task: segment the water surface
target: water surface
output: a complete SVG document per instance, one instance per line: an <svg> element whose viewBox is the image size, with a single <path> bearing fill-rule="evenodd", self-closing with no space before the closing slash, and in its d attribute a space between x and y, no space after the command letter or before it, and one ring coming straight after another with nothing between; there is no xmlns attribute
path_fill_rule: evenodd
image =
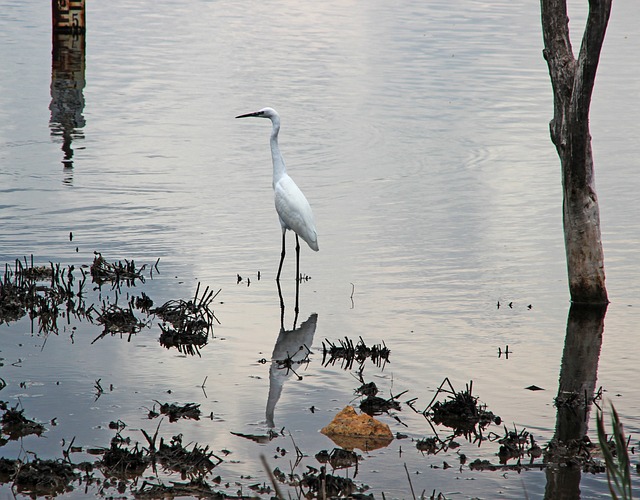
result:
<svg viewBox="0 0 640 500"><path fill-rule="evenodd" d="M139 429L156 429L145 417L155 401L197 402L212 419L161 425L161 433L233 452L215 472L233 484L243 475L267 482L257 454L263 453L285 471L295 444L311 459L317 451L334 445L317 431L354 398L354 373L321 364L322 341L361 337L370 345L384 342L391 350L391 362L382 369L368 364L364 372L388 397L406 390L424 408L446 376L459 389L473 379L474 393L509 426L526 429L546 445L555 433L557 392L569 309L562 231L559 163L547 132L553 101L542 50L538 4L529 2L373 2L366 5L331 1L313 4L190 0L186 2L107 2L88 5L85 65L69 94L53 93L50 10L22 2L5 2L0 19L0 263L33 254L39 263L88 264L97 250L109 260L130 259L151 265L160 257L159 271L143 288L158 302L193 295L197 283L223 289L216 302L216 338L194 358L158 346L157 326L130 340L108 337L92 345L101 328L82 322L45 337L26 320L0 327L2 399L22 404L26 414L43 422L58 419L45 436L3 446L3 457L18 458L22 446L42 457L60 457L63 443L75 437L80 447L107 446L113 434L107 423L121 418L133 440L144 441ZM636 127L640 94L638 14L631 1L614 4L594 94L591 119L610 304L605 321L596 383L615 404L629 434L640 433L640 395L636 382L640 227L635 203L640 184ZM279 225L273 208L267 120L233 120L233 116L269 105L282 115L281 147L290 172L309 198L317 220L321 251L301 250L302 272L312 278L301 284L299 323L317 315L311 359L300 380L286 378L271 418L286 435L261 446L230 433L260 434L268 429L269 362L280 331L280 307L274 279L280 251ZM425 419L405 406L396 419L381 417L395 431L411 437L365 455L355 479L377 496L409 498L406 463L416 492L438 490L451 497L543 498L546 481L544 472L508 473L475 472L456 464L457 454L422 456L411 440L433 435ZM283 285L287 329L292 327L294 283L293 240L290 235ZM607 491L605 476L582 476L581 498L597 498ZM496 461L497 444L462 444L468 458ZM571 18L576 49L585 13L577 4ZM95 401L94 381L113 388ZM291 454L275 459L275 447L285 447ZM60 124L60 103L71 107ZM546 390L534 392L523 389L534 384ZM509 345L509 359L497 352Z"/></svg>

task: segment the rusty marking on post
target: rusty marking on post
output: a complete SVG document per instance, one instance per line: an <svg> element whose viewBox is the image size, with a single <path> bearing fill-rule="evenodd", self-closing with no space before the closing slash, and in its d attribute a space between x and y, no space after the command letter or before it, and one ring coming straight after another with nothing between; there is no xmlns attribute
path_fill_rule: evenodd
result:
<svg viewBox="0 0 640 500"><path fill-rule="evenodd" d="M85 0L52 0L52 13L53 31L56 33L62 33L81 34L85 33L86 26L85 7Z"/></svg>

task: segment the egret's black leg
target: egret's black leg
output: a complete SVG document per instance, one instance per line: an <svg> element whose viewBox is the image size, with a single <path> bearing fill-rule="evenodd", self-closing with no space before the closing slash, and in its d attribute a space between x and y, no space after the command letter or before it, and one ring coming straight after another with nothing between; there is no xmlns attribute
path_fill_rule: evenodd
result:
<svg viewBox="0 0 640 500"><path fill-rule="evenodd" d="M278 273L277 274L276 281L279 281L284 260L285 256L285 237L286 231L287 230L283 229L282 236L282 244L281 257L279 265Z"/></svg>
<svg viewBox="0 0 640 500"><path fill-rule="evenodd" d="M300 281L299 261L300 251L300 247L298 235L296 233L296 281Z"/></svg>
<svg viewBox="0 0 640 500"><path fill-rule="evenodd" d="M300 279L299 262L300 248L298 235L296 233L296 296L295 309L294 330L295 328L295 323L297 320L299 309L299 289Z"/></svg>

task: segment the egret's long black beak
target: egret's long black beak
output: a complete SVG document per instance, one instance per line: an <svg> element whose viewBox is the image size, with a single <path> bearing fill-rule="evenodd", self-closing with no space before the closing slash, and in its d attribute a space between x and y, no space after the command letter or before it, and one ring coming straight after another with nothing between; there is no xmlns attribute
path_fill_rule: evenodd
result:
<svg viewBox="0 0 640 500"><path fill-rule="evenodd" d="M256 112L255 112L239 115L234 118L253 117L259 117L265 114L264 113L263 111L258 111Z"/></svg>

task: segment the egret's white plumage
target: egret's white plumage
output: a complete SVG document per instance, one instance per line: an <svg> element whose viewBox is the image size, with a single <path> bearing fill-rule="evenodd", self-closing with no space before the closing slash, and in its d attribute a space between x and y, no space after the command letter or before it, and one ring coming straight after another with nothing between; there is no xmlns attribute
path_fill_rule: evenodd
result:
<svg viewBox="0 0 640 500"><path fill-rule="evenodd" d="M237 116L235 118L254 117L267 118L271 120L272 126L270 141L273 169L273 185L276 210L278 214L283 233L281 258L277 278L279 280L285 253L285 235L287 230L292 230L296 234L297 272L299 274L299 251L298 236L304 240L314 252L319 250L317 233L313 215L309 202L293 180L287 173L284 161L278 143L278 136L280 128L280 117L274 109L267 107L258 111Z"/></svg>
<svg viewBox="0 0 640 500"><path fill-rule="evenodd" d="M315 251L319 250L317 234L311 208L305 196L292 179L285 173L278 181L274 181L273 185L275 198L275 205L283 230L289 229L293 231L309 245L309 247Z"/></svg>

